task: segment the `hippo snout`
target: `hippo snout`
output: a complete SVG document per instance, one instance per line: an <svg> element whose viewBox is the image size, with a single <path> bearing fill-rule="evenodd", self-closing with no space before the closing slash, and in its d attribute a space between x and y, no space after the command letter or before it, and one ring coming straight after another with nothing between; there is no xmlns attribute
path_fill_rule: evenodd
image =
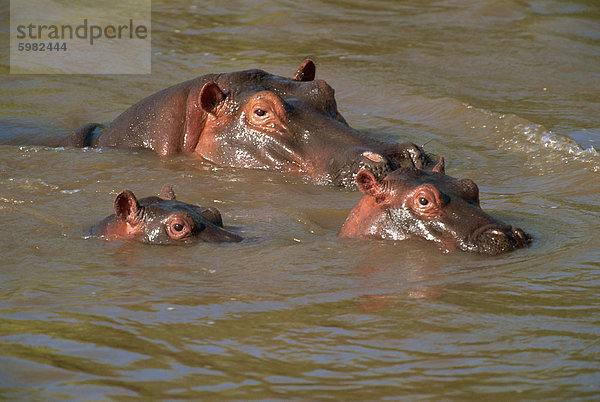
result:
<svg viewBox="0 0 600 402"><path fill-rule="evenodd" d="M388 159L381 155L377 153L370 151L364 151L360 156L358 162L358 169L353 173L357 173L361 169L368 169L374 174L377 179L382 180L392 169L391 163Z"/></svg>
<svg viewBox="0 0 600 402"><path fill-rule="evenodd" d="M397 149L391 157L394 165L394 169L408 167L415 167L419 169L423 169L431 163L431 158L422 148L415 144L410 142L405 142L397 145Z"/></svg>
<svg viewBox="0 0 600 402"><path fill-rule="evenodd" d="M348 164L338 171L335 177L333 177L332 182L336 185L351 188L355 186L356 175L361 169L365 169L371 171L377 179L382 179L394 169L389 159L381 154L373 151L368 150L361 152Z"/></svg>
<svg viewBox="0 0 600 402"><path fill-rule="evenodd" d="M521 229L508 226L492 224L484 226L475 231L471 236L465 251L471 251L493 255L498 254L515 249L527 247L531 242L532 238Z"/></svg>
<svg viewBox="0 0 600 402"><path fill-rule="evenodd" d="M236 234L217 226L213 225L207 225L199 229L200 231L198 238L201 240L208 243L220 243L225 242L229 243L236 242L240 242L244 239L242 237Z"/></svg>

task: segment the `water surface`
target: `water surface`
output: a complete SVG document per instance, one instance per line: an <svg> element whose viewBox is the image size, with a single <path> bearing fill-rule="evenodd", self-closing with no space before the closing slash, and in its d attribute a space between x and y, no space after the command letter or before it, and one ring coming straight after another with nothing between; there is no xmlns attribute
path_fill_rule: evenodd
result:
<svg viewBox="0 0 600 402"><path fill-rule="evenodd" d="M600 156L600 8L595 1L308 1L236 1L220 2L153 1L153 74L134 76L2 76L0 88L0 176L0 396L21 399L177 398L442 399L597 399L600 394L600 302ZM535 236L531 248L492 258L460 253L446 255L427 243L339 240L335 234L361 194L271 172L211 168L185 157L161 159L151 153L118 150L56 149L25 145L35 139L62 135L85 123L110 121L131 104L160 89L202 74L254 68L289 76L306 56L317 62L317 76L335 87L340 111L353 126L389 140L426 144L427 151L446 157L448 174L472 179L479 183L483 209ZM180 200L220 208L226 226L247 238L243 243L172 248L105 242L82 235L87 227L110 213L114 195L127 187L141 197L158 193L164 183L172 183Z"/></svg>

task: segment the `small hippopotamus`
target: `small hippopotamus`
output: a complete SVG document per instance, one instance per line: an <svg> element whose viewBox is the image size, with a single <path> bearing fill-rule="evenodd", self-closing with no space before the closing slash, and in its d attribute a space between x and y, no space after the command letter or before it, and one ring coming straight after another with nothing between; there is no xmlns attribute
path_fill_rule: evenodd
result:
<svg viewBox="0 0 600 402"><path fill-rule="evenodd" d="M401 240L408 239L423 239L435 242L445 251L457 250L492 255L528 246L532 238L522 230L503 223L487 214L480 208L478 187L471 179L455 179L445 174L444 159L441 158L432 171L426 171L412 167L401 168L390 173L383 179L376 178L374 174L367 170L359 171L356 178L358 188L365 194L351 211L339 233L340 237Z"/></svg>
<svg viewBox="0 0 600 402"><path fill-rule="evenodd" d="M221 213L214 207L201 207L175 200L175 195L170 185L165 185L159 197L153 196L138 200L131 191L125 190L118 194L114 201L115 214L108 216L90 229L90 234L107 240L130 239L150 244L163 244L167 245L190 244L201 241L206 242L239 242L243 238L223 228Z"/></svg>
<svg viewBox="0 0 600 402"><path fill-rule="evenodd" d="M315 64L310 60L305 60L291 77L287 78L256 69L229 73L204 75L158 92L142 100L125 111L106 127L93 123L80 127L68 137L59 141L57 146L141 148L150 149L162 156L189 154L220 167L267 169L300 174L320 183L328 183L348 187L354 186L356 173L362 168L378 171L410 166L422 168L430 164L430 158L420 147L412 143L386 143L373 138L349 126L338 110L333 89L324 80L315 80Z"/></svg>

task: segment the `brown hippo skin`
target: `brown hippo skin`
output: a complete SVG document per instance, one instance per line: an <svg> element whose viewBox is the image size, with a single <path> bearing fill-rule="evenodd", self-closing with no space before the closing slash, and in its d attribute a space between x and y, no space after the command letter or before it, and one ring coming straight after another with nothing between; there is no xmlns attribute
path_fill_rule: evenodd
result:
<svg viewBox="0 0 600 402"><path fill-rule="evenodd" d="M471 179L458 180L444 174L444 158L430 172L411 167L402 168L390 173L384 179L378 179L368 170L359 171L356 178L358 188L365 194L351 211L339 233L340 237L400 240L409 239L423 239L437 243L444 251L458 250L483 254L494 255L526 246L531 242L531 237L518 228L513 228L491 217L480 208L478 187Z"/></svg>
<svg viewBox="0 0 600 402"><path fill-rule="evenodd" d="M315 79L315 64L306 59L291 78L273 75L261 70L251 70L221 74L205 75L166 89L148 97L126 110L104 129L98 124L88 124L76 130L59 144L59 146L141 148L153 150L160 155L191 154L220 167L272 169L284 172L293 172L310 177L314 182L332 183L343 186L353 186L356 173L362 167L378 172L409 166L422 168L429 163L429 157L413 143L384 143L351 128L337 110L333 89L324 81Z"/></svg>
<svg viewBox="0 0 600 402"><path fill-rule="evenodd" d="M145 243L167 245L190 244L198 242L238 242L242 240L240 236L224 229L220 212L215 208L211 207L205 208L175 200L175 195L170 186L164 186L160 197L152 196L138 200L131 191L125 190L118 194L114 202L115 214L109 216L90 228L90 235L100 237L106 240L135 240Z"/></svg>

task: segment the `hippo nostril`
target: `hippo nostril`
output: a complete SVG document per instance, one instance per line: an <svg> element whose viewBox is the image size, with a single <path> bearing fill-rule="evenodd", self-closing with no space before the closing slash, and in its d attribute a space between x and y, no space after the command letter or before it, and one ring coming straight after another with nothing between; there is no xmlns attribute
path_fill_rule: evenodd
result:
<svg viewBox="0 0 600 402"><path fill-rule="evenodd" d="M505 232L497 225L493 225L489 224L491 225L485 225L478 228L472 233L470 237L472 241L476 241L478 239L483 238L489 235L501 235Z"/></svg>
<svg viewBox="0 0 600 402"><path fill-rule="evenodd" d="M469 241L471 245L470 248L475 249L488 254L497 254L501 252L518 248L524 248L530 243L531 237L518 228L513 229L511 226L506 226L495 224L491 224L479 228L471 235Z"/></svg>
<svg viewBox="0 0 600 402"><path fill-rule="evenodd" d="M350 163L337 170L331 181L335 184L345 187L354 187L355 183L356 175L360 170L365 169L373 173L375 177L379 180L383 179L392 169L391 162L384 156L376 152L368 150L360 150L358 154L354 154Z"/></svg>
<svg viewBox="0 0 600 402"><path fill-rule="evenodd" d="M362 157L363 156L371 161L376 163L380 163L383 161L383 157L380 155L370 151L366 151L362 153Z"/></svg>
<svg viewBox="0 0 600 402"><path fill-rule="evenodd" d="M359 160L357 168L354 173L356 173L361 169L367 169L371 171L377 179L383 179L391 170L390 162L383 156L377 153L370 151L366 151L361 154L361 156Z"/></svg>
<svg viewBox="0 0 600 402"><path fill-rule="evenodd" d="M526 247L530 242L531 244L531 236L530 236L523 231L523 230L519 228L516 228L512 230L512 235L513 239L517 242L519 248Z"/></svg>
<svg viewBox="0 0 600 402"><path fill-rule="evenodd" d="M422 169L426 166L429 161L428 157L425 153L420 147L413 143L407 142L399 145L400 152L401 158L398 162L398 167L414 167Z"/></svg>
<svg viewBox="0 0 600 402"><path fill-rule="evenodd" d="M493 227L495 228L490 228L482 232L481 238L493 240L496 242L501 242L508 241L512 237L510 234L510 228Z"/></svg>
<svg viewBox="0 0 600 402"><path fill-rule="evenodd" d="M516 239L513 239L511 227L497 224L491 224L480 227L471 234L468 239L467 242L466 250L493 255L498 254L504 251L511 250L518 247Z"/></svg>

